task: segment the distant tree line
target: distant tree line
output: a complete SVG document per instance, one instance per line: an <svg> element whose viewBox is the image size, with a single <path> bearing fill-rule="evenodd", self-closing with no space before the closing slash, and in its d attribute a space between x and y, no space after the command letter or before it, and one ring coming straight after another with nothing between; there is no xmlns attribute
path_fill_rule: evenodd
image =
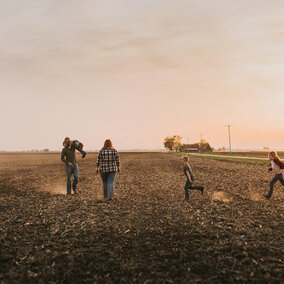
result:
<svg viewBox="0 0 284 284"><path fill-rule="evenodd" d="M35 149L36 150L33 149L27 152L46 152L46 153L51 151L47 148L46 148L41 150Z"/></svg>
<svg viewBox="0 0 284 284"><path fill-rule="evenodd" d="M178 135L173 135L175 136L169 136L164 139L164 147L169 150L178 152L178 151L182 152L186 152L186 151L191 149L195 149L200 152L211 152L214 150L213 149L210 145L205 139L201 139L200 142L198 142L191 144L183 144L181 143L182 137Z"/></svg>

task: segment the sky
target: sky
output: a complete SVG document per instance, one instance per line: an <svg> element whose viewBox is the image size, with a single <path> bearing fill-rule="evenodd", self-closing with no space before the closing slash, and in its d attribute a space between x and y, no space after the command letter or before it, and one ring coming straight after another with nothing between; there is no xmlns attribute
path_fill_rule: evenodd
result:
<svg viewBox="0 0 284 284"><path fill-rule="evenodd" d="M284 1L280 0L131 0L25 0L0 1L0 108L1 130L0 150L12 151L17 150L44 149L61 150L64 137L68 136L83 142L86 149L93 150L100 149L105 139L110 138L117 149L162 149L164 137L177 134L183 136L183 142L197 142L201 132L214 148L228 146L228 136L225 124L232 124L232 148L260 149L265 146L275 149L284 149L284 16Z"/></svg>

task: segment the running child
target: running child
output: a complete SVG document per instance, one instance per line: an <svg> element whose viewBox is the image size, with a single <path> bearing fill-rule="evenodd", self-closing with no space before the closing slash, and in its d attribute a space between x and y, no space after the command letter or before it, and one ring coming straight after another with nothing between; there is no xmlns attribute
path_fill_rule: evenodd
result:
<svg viewBox="0 0 284 284"><path fill-rule="evenodd" d="M191 168L189 164L189 157L187 156L183 156L182 161L184 171L184 175L185 175L187 180L186 181L184 188L185 192L185 200L188 201L189 199L189 189L192 190L199 190L203 195L204 188L203 186L197 185L193 185L194 180L195 178ZM183 176L182 174L181 176Z"/></svg>
<svg viewBox="0 0 284 284"><path fill-rule="evenodd" d="M86 152L82 150L84 145L80 142L77 140L72 140L68 137L66 137L63 142L63 146L68 148L69 150L72 146L82 154L82 158L84 158L86 156Z"/></svg>
<svg viewBox="0 0 284 284"><path fill-rule="evenodd" d="M274 184L279 180L284 187L283 171L284 173L284 163L280 161L280 160L277 153L278 152L272 151L268 154L269 161L270 159L271 167L267 170L272 171L276 174L275 175L274 178L271 180L270 185L270 189L267 195L263 195L266 197L264 198L270 199L273 193L274 188Z"/></svg>

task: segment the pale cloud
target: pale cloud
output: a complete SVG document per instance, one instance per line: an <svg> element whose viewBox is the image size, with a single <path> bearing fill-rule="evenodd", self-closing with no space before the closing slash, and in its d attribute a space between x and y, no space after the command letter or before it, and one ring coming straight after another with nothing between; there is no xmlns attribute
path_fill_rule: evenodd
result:
<svg viewBox="0 0 284 284"><path fill-rule="evenodd" d="M0 87L1 97L0 118L8 122L0 127L6 138L1 141L0 149L37 148L59 148L62 135L77 135L85 139L90 148L98 148L105 136L114 137L120 148L160 148L163 136L178 133L196 140L200 131L217 146L224 145L223 124L231 122L243 128L235 142L243 146L247 138L248 145L255 143L281 147L281 130L277 125L282 123L283 88L284 32L284 1L229 1L225 0L203 1L192 0L174 1L136 1L132 0L108 1L71 1L31 0L27 1L4 1L0 3ZM268 136L274 133L275 140L266 137L258 128L259 122L270 128ZM18 133L25 137L23 146L13 142ZM267 109L270 104L274 106L273 116ZM39 139L34 144L34 135ZM252 130L256 133L248 138ZM71 119L74 115L80 119ZM62 124L66 130L62 132Z"/></svg>

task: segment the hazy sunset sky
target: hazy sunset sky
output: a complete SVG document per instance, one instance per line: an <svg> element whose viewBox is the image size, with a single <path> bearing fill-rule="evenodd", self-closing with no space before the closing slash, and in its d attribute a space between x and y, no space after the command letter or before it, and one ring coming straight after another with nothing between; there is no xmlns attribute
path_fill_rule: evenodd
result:
<svg viewBox="0 0 284 284"><path fill-rule="evenodd" d="M164 136L178 134L192 142L198 141L200 132L215 147L228 146L226 124L233 124L232 131L233 148L261 148L265 146L284 150L284 0L231 0L111 0L59 0L42 0L14 1L0 1L0 110L1 128L0 150L22 150L47 148L60 151L64 136L80 139L87 149L99 149L106 138L111 138L118 149L161 149Z"/></svg>

